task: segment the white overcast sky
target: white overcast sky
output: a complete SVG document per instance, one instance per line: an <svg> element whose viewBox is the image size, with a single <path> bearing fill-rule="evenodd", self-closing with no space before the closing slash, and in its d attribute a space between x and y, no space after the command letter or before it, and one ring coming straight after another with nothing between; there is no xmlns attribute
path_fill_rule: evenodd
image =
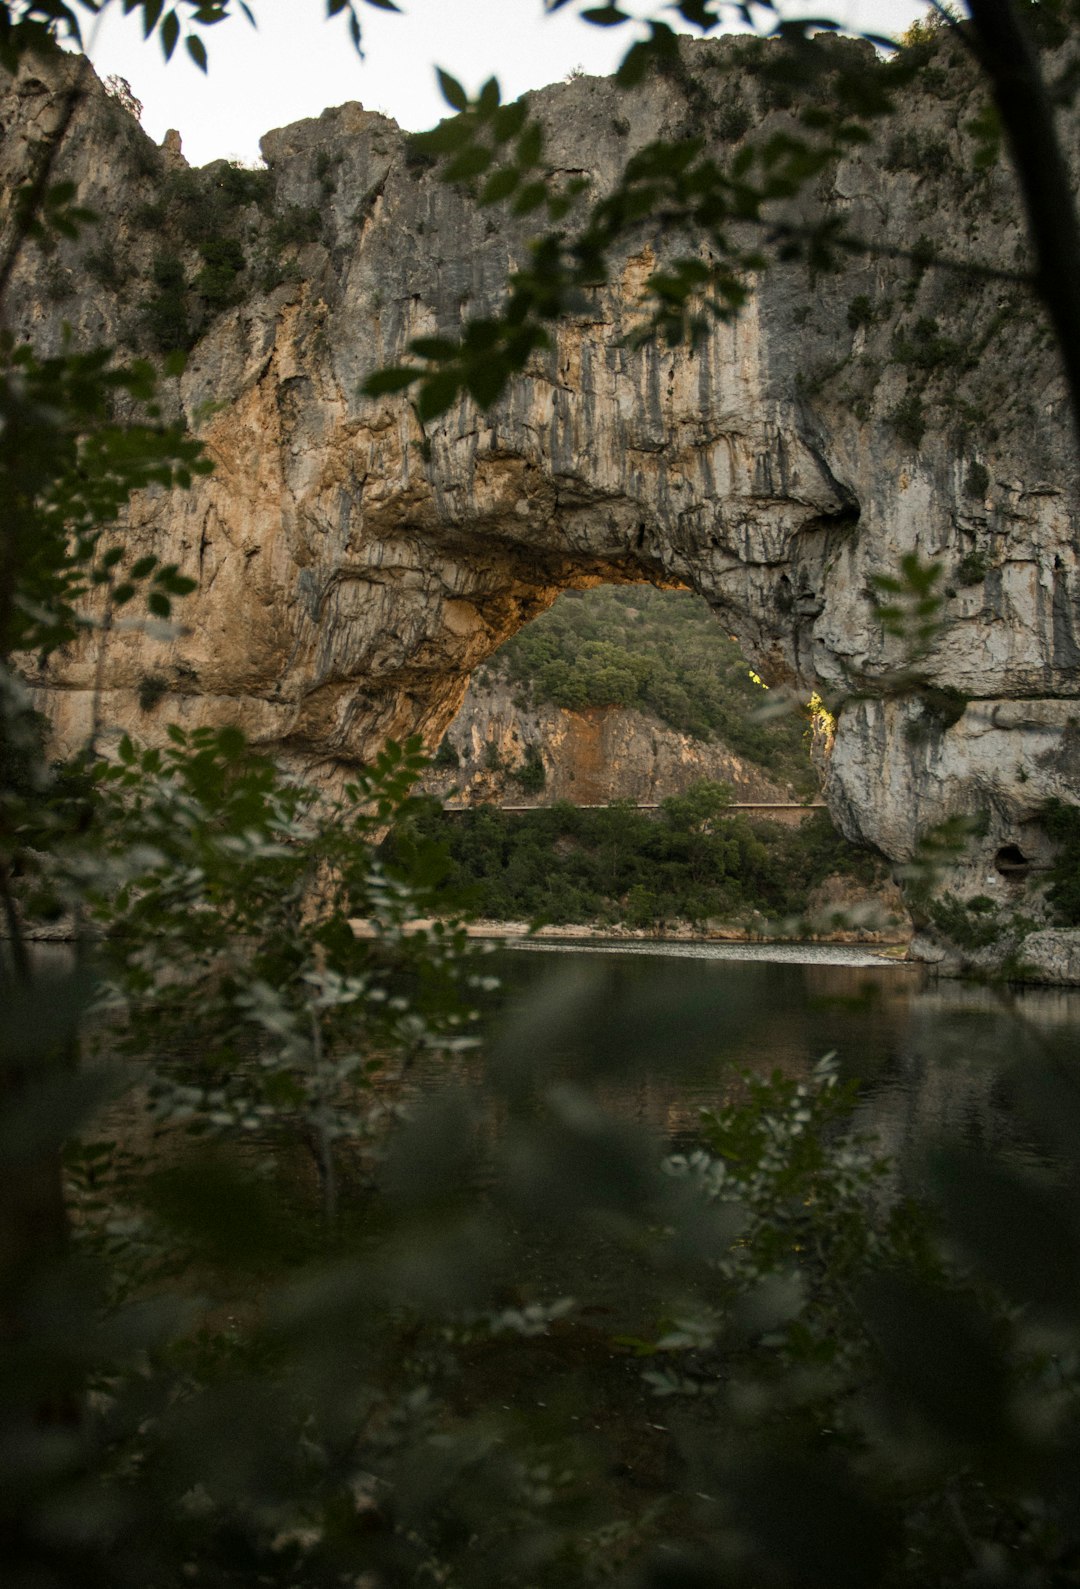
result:
<svg viewBox="0 0 1080 1589"><path fill-rule="evenodd" d="M196 165L221 157L256 160L260 134L350 100L387 113L411 131L433 125L446 111L435 84L434 67L443 66L474 92L488 75L498 76L505 100L560 79L577 66L594 75L611 72L632 40L630 25L606 30L578 21L571 4L551 17L543 14L541 0L400 0L402 15L360 4L364 35L364 60L355 55L342 17L325 21L325 0L253 0L257 31L238 16L204 33L211 57L205 78L180 47L167 67L156 40L144 44L136 15L125 17L115 0L86 34L87 50L100 76L120 74L144 105L143 126L159 142L168 128L179 129L186 157ZM928 9L924 0L824 0L820 8L789 3L786 14L833 15L850 28L895 35ZM662 7L638 1L636 10L662 16Z"/></svg>

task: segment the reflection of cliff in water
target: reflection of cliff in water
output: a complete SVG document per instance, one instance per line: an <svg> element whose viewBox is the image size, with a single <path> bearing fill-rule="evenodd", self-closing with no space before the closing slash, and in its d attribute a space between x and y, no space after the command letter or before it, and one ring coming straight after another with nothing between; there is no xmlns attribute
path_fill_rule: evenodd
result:
<svg viewBox="0 0 1080 1589"><path fill-rule="evenodd" d="M1061 1051L1068 1064L1080 1023L1080 991L1060 989L1002 990L951 981L931 981L918 969L901 965L870 968L693 960L568 949L539 956L506 953L497 966L507 985L507 1010L499 1024L502 1054L544 1076L590 1085L607 1106L684 1148L695 1140L700 1109L717 1107L738 1094L740 1070L803 1076L824 1053L836 1052L843 1075L863 1082L865 1101L857 1111L856 1126L879 1133L887 1153L912 1168L924 1145L942 1133L971 1146L1029 1156L1031 1150L1009 1097L1004 1073L1018 1063Z"/></svg>
<svg viewBox="0 0 1080 1589"><path fill-rule="evenodd" d="M1009 1077L1050 1059L1075 1070L1080 1017L1080 995L1074 990L1036 988L1014 991L944 981L927 983L910 1002L901 1041L893 1065L878 1077L858 1120L878 1133L890 1155L913 1169L927 1144L940 1137L980 1150L1034 1161L1041 1156L1015 1103Z"/></svg>

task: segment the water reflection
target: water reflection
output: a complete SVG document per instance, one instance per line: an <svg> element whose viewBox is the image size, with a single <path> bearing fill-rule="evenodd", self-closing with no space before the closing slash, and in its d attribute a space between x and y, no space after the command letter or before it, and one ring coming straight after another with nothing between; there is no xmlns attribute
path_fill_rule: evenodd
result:
<svg viewBox="0 0 1080 1589"><path fill-rule="evenodd" d="M505 986L504 1009L495 1023L495 1062L590 1082L612 1108L641 1122L680 1146L694 1137L700 1108L716 1107L732 1095L741 1069L802 1076L823 1053L836 1052L843 1075L863 1083L859 1124L879 1133L888 1152L910 1167L929 1138L945 1132L954 1140L1026 1160L1039 1157L1010 1102L1004 1075L1015 1064L1053 1054L1074 1065L1080 1021L1080 990L1005 990L930 978L919 967L884 963L786 963L652 952L637 944L630 953L590 948L545 949L544 953L503 950L493 960Z"/></svg>

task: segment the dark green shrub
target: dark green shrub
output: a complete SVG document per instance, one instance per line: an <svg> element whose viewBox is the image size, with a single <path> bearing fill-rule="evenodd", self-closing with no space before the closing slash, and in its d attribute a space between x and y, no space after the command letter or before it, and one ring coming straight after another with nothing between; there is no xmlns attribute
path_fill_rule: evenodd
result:
<svg viewBox="0 0 1080 1589"><path fill-rule="evenodd" d="M513 777L525 794L539 794L546 784L546 771L539 749L534 745L528 745L523 760L514 771Z"/></svg>
<svg viewBox="0 0 1080 1589"><path fill-rule="evenodd" d="M104 250L87 253L83 258L83 265L88 274L97 282L108 289L115 291L123 287L127 279L126 272L122 269L116 250Z"/></svg>
<svg viewBox="0 0 1080 1589"><path fill-rule="evenodd" d="M138 686L137 693L138 703L141 711L148 712L153 710L168 690L168 682L161 674L149 674L143 676Z"/></svg>
<svg viewBox="0 0 1080 1589"><path fill-rule="evenodd" d="M906 729L907 739L919 744L931 737L943 734L962 717L968 703L968 697L960 691L950 687L925 686L918 691L919 718L908 723Z"/></svg>
<svg viewBox="0 0 1080 1589"><path fill-rule="evenodd" d="M986 577L990 567L989 560L984 552L973 550L965 554L957 566L954 577L957 585L966 586L980 584Z"/></svg>
<svg viewBox="0 0 1080 1589"><path fill-rule="evenodd" d="M137 207L133 213L133 222L142 229L153 231L159 231L166 223L168 211L166 203L158 201L144 204Z"/></svg>
<svg viewBox="0 0 1080 1589"><path fill-rule="evenodd" d="M322 228L322 217L318 208L291 205L275 219L270 232L271 243L276 247L301 246L319 240Z"/></svg>
<svg viewBox="0 0 1080 1589"><path fill-rule="evenodd" d="M796 829L724 812L731 791L705 781L667 802L660 813L645 813L627 802L597 809L575 807L564 802L518 814L487 805L447 815L436 801L420 802L409 820L409 842L443 846L449 859L441 889L447 906L465 899L478 914L497 920L542 919L559 923L620 922L641 927L657 920L737 919L755 909L778 919L806 912L809 893L828 875L839 872L861 883L871 883L881 875L880 865L870 853L850 845L835 831L826 813L817 812ZM386 841L393 854L401 836Z"/></svg>
<svg viewBox="0 0 1080 1589"><path fill-rule="evenodd" d="M407 169L414 174L433 169L438 163L437 157L427 153L411 139L407 139L405 149L405 164Z"/></svg>
<svg viewBox="0 0 1080 1589"><path fill-rule="evenodd" d="M888 416L888 422L900 441L916 450L920 447L926 428L926 423L922 400L916 391L908 391Z"/></svg>
<svg viewBox="0 0 1080 1589"><path fill-rule="evenodd" d="M460 764L459 754L448 736L444 736L438 747L434 759L434 766L439 769L456 769Z"/></svg>
<svg viewBox="0 0 1080 1589"><path fill-rule="evenodd" d="M939 898L928 902L927 911L935 926L960 948L972 950L990 946L1001 937L1003 929L1001 923L995 919L996 907L993 901L983 896L966 903L958 899L949 892Z"/></svg>
<svg viewBox="0 0 1080 1589"><path fill-rule="evenodd" d="M317 152L312 164L312 170L324 197L329 198L336 189L336 179L334 174L342 159L340 153L334 154L323 148Z"/></svg>
<svg viewBox="0 0 1080 1589"><path fill-rule="evenodd" d="M977 461L972 461L969 465L963 483L963 490L965 495L978 499L985 499L990 483L990 477L989 472L985 465Z"/></svg>
<svg viewBox="0 0 1080 1589"><path fill-rule="evenodd" d="M192 333L186 305L186 283L184 269L180 260L174 255L161 255L153 262L152 277L157 291L148 301L144 310L144 322L149 336L157 351L164 352L189 348L192 343Z"/></svg>
<svg viewBox="0 0 1080 1589"><path fill-rule="evenodd" d="M940 177L951 167L951 156L948 144L942 139L931 139L923 143L920 152L919 170L921 175Z"/></svg>
<svg viewBox="0 0 1080 1589"><path fill-rule="evenodd" d="M881 162L887 171L894 172L903 170L918 171L921 163L921 152L917 133L910 131L895 132L890 138Z"/></svg>
<svg viewBox="0 0 1080 1589"><path fill-rule="evenodd" d="M303 277L295 258L284 262L275 257L265 261L260 268L257 279L258 288L264 292L270 292L285 282L297 282Z"/></svg>
<svg viewBox="0 0 1080 1589"><path fill-rule="evenodd" d="M744 136L752 124L752 116L746 105L740 99L734 98L729 100L721 106L717 118L716 127L719 137L726 142L735 142Z"/></svg>
<svg viewBox="0 0 1080 1589"><path fill-rule="evenodd" d="M214 177L216 190L229 208L254 204L265 207L272 194L272 178L269 170L252 170L227 162L214 166Z"/></svg>
<svg viewBox="0 0 1080 1589"><path fill-rule="evenodd" d="M898 328L893 337L892 354L897 362L928 373L946 367L955 367L964 363L965 353L960 343L941 334L937 319L922 316L909 333Z"/></svg>
<svg viewBox="0 0 1080 1589"><path fill-rule="evenodd" d="M239 280L246 263L243 247L236 238L227 236L208 240L201 244L199 249L204 265L192 281L192 289L202 300L208 312L212 314L238 301L241 293Z"/></svg>
<svg viewBox="0 0 1080 1589"><path fill-rule="evenodd" d="M50 260L43 273L44 291L50 302L61 302L73 295L75 290L71 272L65 269L55 260Z"/></svg>
<svg viewBox="0 0 1080 1589"><path fill-rule="evenodd" d="M872 302L867 294L859 294L849 302L847 313L848 327L854 331L861 327L870 325L874 318L874 310Z"/></svg>
<svg viewBox="0 0 1080 1589"><path fill-rule="evenodd" d="M1050 875L1051 881L1046 897L1055 910L1060 923L1069 926L1080 926L1080 807L1063 802L1055 798L1046 803L1039 814L1048 835L1059 847Z"/></svg>

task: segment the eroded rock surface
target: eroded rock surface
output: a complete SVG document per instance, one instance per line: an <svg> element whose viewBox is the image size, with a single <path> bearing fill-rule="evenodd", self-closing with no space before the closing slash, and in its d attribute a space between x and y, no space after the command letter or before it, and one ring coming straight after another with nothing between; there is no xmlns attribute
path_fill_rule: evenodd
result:
<svg viewBox="0 0 1080 1589"><path fill-rule="evenodd" d="M730 785L735 803L798 803L801 797L786 785L770 780L761 770L718 740L707 741L678 731L649 714L627 707L588 707L572 711L547 702L528 702L508 680L496 677L489 682L474 678L446 736L441 760L425 776L424 787L465 805L487 801L502 804L570 802L584 806L625 800L651 805L706 778Z"/></svg>
<svg viewBox="0 0 1080 1589"><path fill-rule="evenodd" d="M657 226L645 225L614 276L487 414L464 401L423 434L406 400L361 398L359 384L374 367L401 360L413 335L456 331L469 315L495 306L527 233L424 168L394 123L349 104L264 138L268 175L226 207L242 263L230 292L206 295L196 213L232 181L223 164L190 174L156 148L92 78L56 168L102 216L96 238L24 254L7 315L13 328L54 349L68 321L78 337L148 349L160 333L162 257L183 268L179 313L197 340L167 402L203 436L217 472L185 494L136 501L127 534L200 580L183 611L190 632L163 648L134 633L113 638L105 665L105 720L149 738L166 722L232 721L294 764L329 779L387 737L418 730L437 745L477 665L567 586L628 579L689 586L702 593L763 675L841 702L826 795L843 831L906 863L926 829L957 811L979 817L967 881L983 890L1003 846L1041 864L1049 850L1037 814L1049 795L1076 800L1080 625L1076 567L1077 467L1064 386L1040 313L1021 285L924 266L927 245L979 265L1021 269L1027 259L1016 194L1004 166L973 177L970 125L984 96L959 52L919 77L875 142L829 168L806 207L836 210L879 248L812 282L798 264L765 271L746 311L695 349L626 348L640 285L666 245ZM729 40L687 48L679 72L626 99L611 81L583 78L533 96L548 128L551 164L605 189L631 147L693 129L730 156L733 104L749 127L791 124L756 68L755 42ZM900 649L877 620L872 580L910 551L942 563L946 625L921 671L953 704L890 692ZM7 193L25 173L29 135L48 126L72 62L50 61L2 83L0 165ZM69 747L86 731L96 659L93 642L58 660L41 694Z"/></svg>

